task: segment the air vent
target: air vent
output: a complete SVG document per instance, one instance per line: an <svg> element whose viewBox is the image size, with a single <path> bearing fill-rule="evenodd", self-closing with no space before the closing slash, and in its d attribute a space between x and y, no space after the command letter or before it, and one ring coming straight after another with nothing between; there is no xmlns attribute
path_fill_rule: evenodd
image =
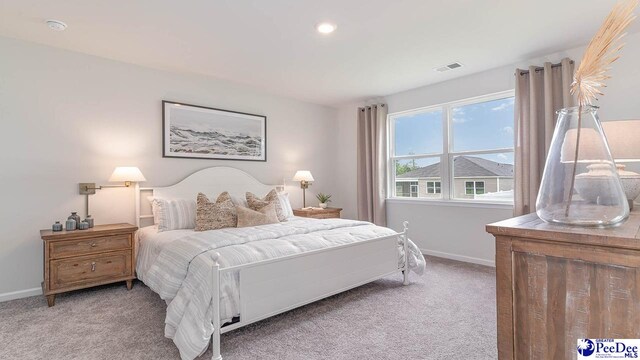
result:
<svg viewBox="0 0 640 360"><path fill-rule="evenodd" d="M439 72L444 72L455 69L460 68L463 66L462 64L458 62L455 62L450 64L434 68L434 71Z"/></svg>

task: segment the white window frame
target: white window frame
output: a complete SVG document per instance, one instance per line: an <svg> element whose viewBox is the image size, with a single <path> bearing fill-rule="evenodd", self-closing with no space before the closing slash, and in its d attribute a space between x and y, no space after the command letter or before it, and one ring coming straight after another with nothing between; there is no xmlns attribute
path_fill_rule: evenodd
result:
<svg viewBox="0 0 640 360"><path fill-rule="evenodd" d="M433 180L427 180L426 183L426 193L429 194L440 194L442 193L441 189L442 187L442 183L441 181ZM431 184L433 188L433 192L430 192L429 189L430 184ZM440 191L436 191L439 187ZM435 185L438 184L438 186Z"/></svg>
<svg viewBox="0 0 640 360"><path fill-rule="evenodd" d="M453 183L453 161L456 156L465 155L480 155L502 153L513 153L515 149L515 143L513 148L502 148L468 151L454 151L452 132L452 108L506 98L515 97L514 89L496 93L409 110L391 113L387 114L387 143L388 157L387 172L388 186L387 190L388 198L391 202L412 201L422 201L434 203L453 204L467 204L474 206L485 204L500 207L513 207L513 201L491 201L471 199L455 198ZM443 148L441 152L413 155L394 156L395 152L395 129L394 122L396 118L420 113L442 110L443 138ZM429 198L395 197L395 161L439 157L441 169L441 197L435 198Z"/></svg>
<svg viewBox="0 0 640 360"><path fill-rule="evenodd" d="M478 185L478 183L482 183L483 194L487 193L486 192L486 182L483 180L465 180L464 183L465 191L465 195L478 195L477 191ZM473 192L472 194L468 194L466 190L467 190L467 183L472 183L473 185Z"/></svg>

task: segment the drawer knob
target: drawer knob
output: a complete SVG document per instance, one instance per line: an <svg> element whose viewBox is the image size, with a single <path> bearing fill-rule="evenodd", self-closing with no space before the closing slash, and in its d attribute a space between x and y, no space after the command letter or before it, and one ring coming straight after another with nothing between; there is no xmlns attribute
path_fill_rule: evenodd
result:
<svg viewBox="0 0 640 360"><path fill-rule="evenodd" d="M96 264L97 263L93 262L91 264L91 271L94 272L95 272L96 268Z"/></svg>
<svg viewBox="0 0 640 360"><path fill-rule="evenodd" d="M91 243L91 247L96 247L96 243Z"/></svg>

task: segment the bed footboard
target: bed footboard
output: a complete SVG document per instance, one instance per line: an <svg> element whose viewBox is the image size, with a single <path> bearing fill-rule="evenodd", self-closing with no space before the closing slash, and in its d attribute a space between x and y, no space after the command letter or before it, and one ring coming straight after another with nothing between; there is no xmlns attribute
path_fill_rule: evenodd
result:
<svg viewBox="0 0 640 360"><path fill-rule="evenodd" d="M211 280L211 284L214 295L212 299L212 322L214 326L214 332L212 335L212 360L222 360L220 348L220 328L221 330L220 321L220 303L219 299L220 267L218 261L220 254L216 252L213 254L212 259L214 263L212 267Z"/></svg>
<svg viewBox="0 0 640 360"><path fill-rule="evenodd" d="M212 316L214 331L212 336L213 360L221 360L220 345L220 334L342 292L401 271L404 273L403 284L409 285L408 239L407 234L408 223L404 222L404 232L375 239L268 260L220 269L218 262L219 254L213 255L214 263L211 278L211 285L214 290ZM240 322L220 328L219 293L220 274L227 272L239 272ZM402 241L404 256L404 264L399 269L397 256L399 236Z"/></svg>
<svg viewBox="0 0 640 360"><path fill-rule="evenodd" d="M409 264L409 254L408 241L409 243L408 234L408 221L403 221L403 232L399 236L401 237L403 245L404 255L403 283L405 285L409 285L409 275L410 271Z"/></svg>

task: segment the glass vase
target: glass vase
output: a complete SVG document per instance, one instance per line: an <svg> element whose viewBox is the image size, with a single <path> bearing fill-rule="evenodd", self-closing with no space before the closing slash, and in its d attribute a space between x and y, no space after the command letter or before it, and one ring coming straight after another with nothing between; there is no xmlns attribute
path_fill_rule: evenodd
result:
<svg viewBox="0 0 640 360"><path fill-rule="evenodd" d="M565 108L557 112L558 118L550 146L536 203L536 211L539 217L546 222L582 226L612 226L624 220L629 216L629 207L613 160L597 114L597 107L591 106Z"/></svg>

